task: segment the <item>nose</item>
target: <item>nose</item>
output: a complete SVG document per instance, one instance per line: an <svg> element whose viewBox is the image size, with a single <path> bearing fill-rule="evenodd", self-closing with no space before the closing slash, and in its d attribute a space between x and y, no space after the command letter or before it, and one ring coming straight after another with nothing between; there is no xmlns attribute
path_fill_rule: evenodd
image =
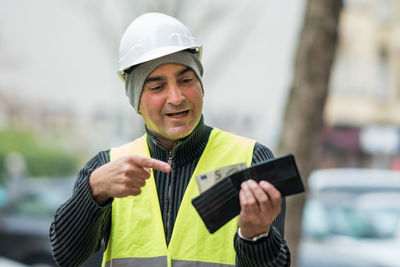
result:
<svg viewBox="0 0 400 267"><path fill-rule="evenodd" d="M178 85L177 83L170 85L168 89L168 97L167 99L169 104L177 105L181 104L185 97L184 96L182 92L182 91Z"/></svg>

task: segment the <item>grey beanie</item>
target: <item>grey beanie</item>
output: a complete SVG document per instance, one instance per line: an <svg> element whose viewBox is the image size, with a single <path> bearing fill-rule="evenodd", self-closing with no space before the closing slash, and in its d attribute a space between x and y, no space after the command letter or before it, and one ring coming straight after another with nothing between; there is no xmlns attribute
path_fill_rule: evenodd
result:
<svg viewBox="0 0 400 267"><path fill-rule="evenodd" d="M128 76L125 84L126 94L129 99L130 103L135 109L139 114L139 108L140 100L144 83L147 77L159 66L166 63L174 63L184 65L191 68L194 72L201 84L202 90L203 88L201 77L203 73L203 68L201 63L199 59L195 54L185 51L180 51L175 53L164 56L141 64L134 68L132 72Z"/></svg>

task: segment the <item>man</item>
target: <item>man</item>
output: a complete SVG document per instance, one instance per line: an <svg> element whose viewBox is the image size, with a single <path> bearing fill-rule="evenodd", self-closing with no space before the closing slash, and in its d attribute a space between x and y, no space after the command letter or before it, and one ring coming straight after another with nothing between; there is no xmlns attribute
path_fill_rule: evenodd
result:
<svg viewBox="0 0 400 267"><path fill-rule="evenodd" d="M241 214L213 234L209 234L191 203L191 199L199 194L194 176L199 174L235 163L245 162L248 166L273 157L269 149L255 141L234 135L206 125L202 115L203 95L201 53L201 46L182 23L172 17L158 13L148 13L137 18L124 33L120 46L119 74L126 84L126 92L131 104L144 119L146 134L131 143L99 153L86 164L79 174L72 197L59 208L49 231L55 260L61 266L76 266L81 264L100 248L101 241L105 239L106 249L103 259L103 266L290 266L290 254L284 238L285 202L276 188L265 181L260 183L250 180L242 183L239 194Z"/></svg>

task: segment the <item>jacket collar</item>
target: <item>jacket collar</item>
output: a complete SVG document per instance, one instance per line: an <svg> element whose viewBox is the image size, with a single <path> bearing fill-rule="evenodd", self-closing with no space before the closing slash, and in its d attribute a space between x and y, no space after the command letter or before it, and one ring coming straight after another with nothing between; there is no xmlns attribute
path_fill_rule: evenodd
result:
<svg viewBox="0 0 400 267"><path fill-rule="evenodd" d="M176 166L176 165L180 166L185 164L191 161L196 158L200 157L208 141L209 136L211 132L212 128L204 124L203 115L198 124L192 132L186 137L177 141L172 150L173 151L169 151L161 145L161 144L151 131L145 126L146 134L147 132L147 142L150 152L151 157L167 162L170 155L172 156L173 165Z"/></svg>

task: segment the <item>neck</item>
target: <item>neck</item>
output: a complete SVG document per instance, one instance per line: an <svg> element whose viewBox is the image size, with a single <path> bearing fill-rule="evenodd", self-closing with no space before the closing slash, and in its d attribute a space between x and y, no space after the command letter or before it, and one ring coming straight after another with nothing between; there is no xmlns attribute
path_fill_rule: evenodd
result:
<svg viewBox="0 0 400 267"><path fill-rule="evenodd" d="M195 127L191 131L191 132L180 138L174 139L170 139L166 137L165 137L158 133L153 131L154 130L149 129L149 128L145 123L145 128L146 132L155 138L166 150L171 151L174 147L176 143L183 139L184 139L192 134L197 128L202 127L203 127L203 120L204 122L203 116L201 116Z"/></svg>
<svg viewBox="0 0 400 267"><path fill-rule="evenodd" d="M148 134L154 138L163 148L169 151L173 151L172 150L176 144L180 141L188 138L194 132L201 130L204 126L203 120L203 116L202 115L199 121L196 126L190 133L183 137L178 139L170 139L163 136L149 129L147 125L145 125L145 129L147 133Z"/></svg>

